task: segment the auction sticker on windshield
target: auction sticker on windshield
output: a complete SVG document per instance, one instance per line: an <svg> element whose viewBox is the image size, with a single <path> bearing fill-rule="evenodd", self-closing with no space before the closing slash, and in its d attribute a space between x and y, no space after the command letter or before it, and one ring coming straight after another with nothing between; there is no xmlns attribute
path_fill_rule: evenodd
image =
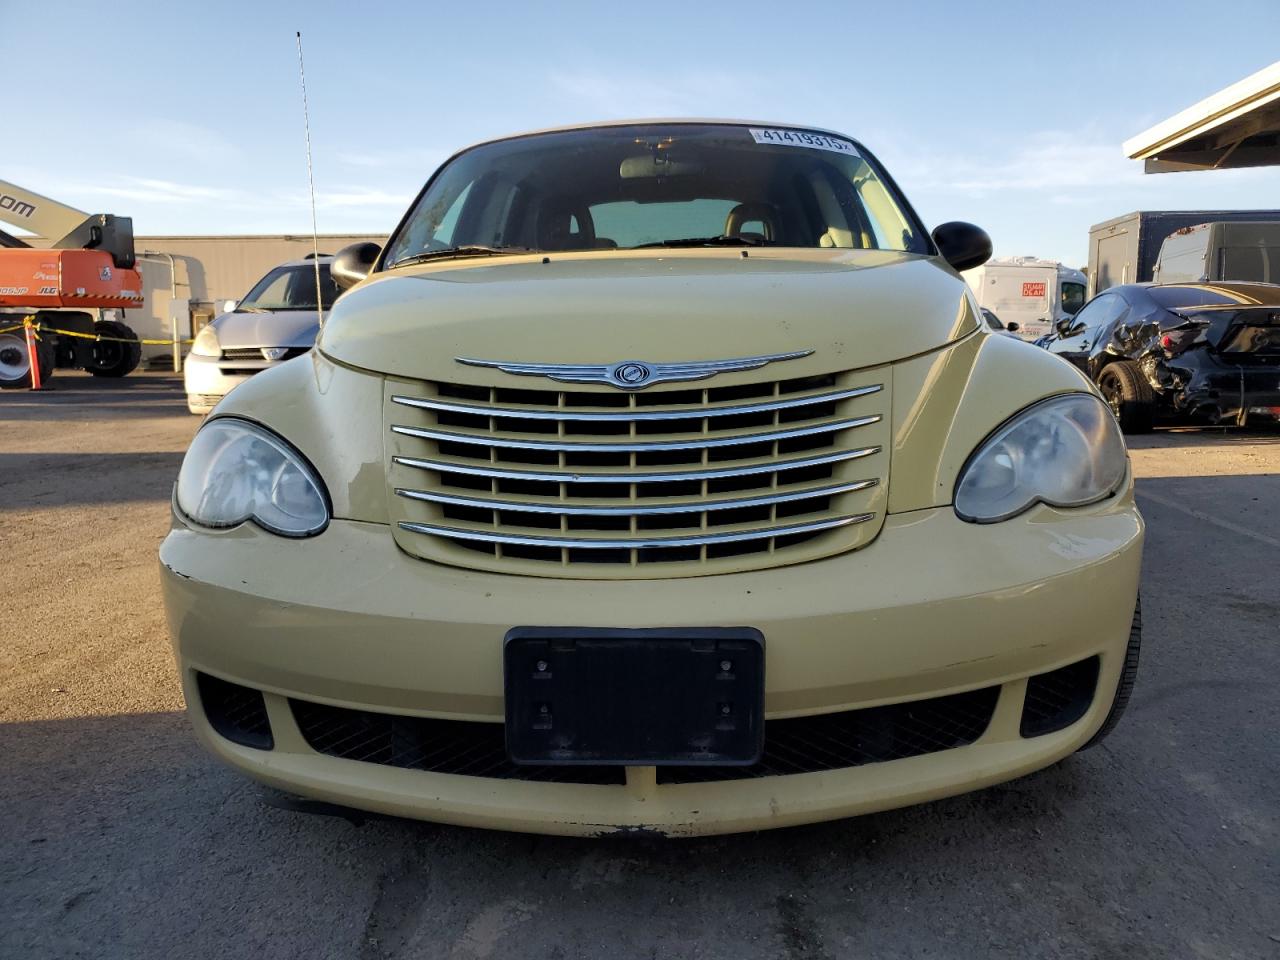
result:
<svg viewBox="0 0 1280 960"><path fill-rule="evenodd" d="M827 150L852 156L858 155L852 143L829 135L794 130L750 128L750 132L756 142L762 144L814 148Z"/></svg>

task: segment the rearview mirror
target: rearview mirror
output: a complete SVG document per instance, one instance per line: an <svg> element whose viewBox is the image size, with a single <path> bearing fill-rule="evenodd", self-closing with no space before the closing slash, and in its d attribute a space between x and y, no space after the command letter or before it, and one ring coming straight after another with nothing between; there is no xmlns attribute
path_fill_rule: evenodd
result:
<svg viewBox="0 0 1280 960"><path fill-rule="evenodd" d="M361 242L342 247L335 256L330 266L330 273L333 280L338 287L345 290L365 279L381 251L381 246L373 242Z"/></svg>
<svg viewBox="0 0 1280 960"><path fill-rule="evenodd" d="M702 174L705 166L698 162L682 160L664 153L657 156L648 154L625 158L620 164L619 173L620 179L656 179L677 176L690 176Z"/></svg>
<svg viewBox="0 0 1280 960"><path fill-rule="evenodd" d="M933 230L932 237L942 257L957 271L972 269L985 263L992 256L992 243L988 234L980 228L970 223L959 221L951 221L940 225Z"/></svg>

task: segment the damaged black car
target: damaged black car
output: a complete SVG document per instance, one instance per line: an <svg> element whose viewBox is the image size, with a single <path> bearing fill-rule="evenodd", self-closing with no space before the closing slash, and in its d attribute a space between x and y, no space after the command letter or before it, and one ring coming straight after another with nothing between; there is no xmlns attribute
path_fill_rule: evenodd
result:
<svg viewBox="0 0 1280 960"><path fill-rule="evenodd" d="M1184 422L1243 425L1247 422L1280 419L1280 285L1237 282L1121 285L1107 289L1035 343L1080 367L1098 386L1127 433L1149 432L1157 419L1173 419Z"/></svg>

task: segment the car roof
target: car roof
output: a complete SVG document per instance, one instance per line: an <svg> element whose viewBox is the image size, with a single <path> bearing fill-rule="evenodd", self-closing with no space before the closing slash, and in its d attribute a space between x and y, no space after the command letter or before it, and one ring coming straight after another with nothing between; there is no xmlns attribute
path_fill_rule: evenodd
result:
<svg viewBox="0 0 1280 960"><path fill-rule="evenodd" d="M830 135L845 140L855 140L851 135L825 127L799 123L720 118L668 117L664 118L641 118L591 121L531 130L483 139L454 152L453 157L483 145L545 134L618 127L656 125L703 125L736 126L753 128L799 130Z"/></svg>
<svg viewBox="0 0 1280 960"><path fill-rule="evenodd" d="M327 255L323 254L317 257L309 256L304 258L283 262L270 269L277 269L285 267L308 266L316 262L323 264L331 263L335 258L333 255Z"/></svg>
<svg viewBox="0 0 1280 960"><path fill-rule="evenodd" d="M1222 282L1157 284L1148 283L1121 285L1102 290L1099 295L1111 292L1138 292L1149 293L1156 290L1171 292L1186 291L1189 297L1188 305L1204 305L1207 298L1217 297L1222 306L1249 306L1280 307L1280 284L1236 281L1220 281Z"/></svg>

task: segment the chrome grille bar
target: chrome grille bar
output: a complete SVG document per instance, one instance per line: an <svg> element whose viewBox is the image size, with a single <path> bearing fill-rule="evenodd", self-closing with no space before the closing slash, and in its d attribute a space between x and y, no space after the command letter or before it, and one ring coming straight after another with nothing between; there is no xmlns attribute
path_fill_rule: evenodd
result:
<svg viewBox="0 0 1280 960"><path fill-rule="evenodd" d="M648 452L694 450L765 443L835 432L878 423L882 418L879 414L863 417L827 421L814 425L756 433L721 436L702 436L692 439L645 441L624 443L535 440L520 440L502 436L474 434L394 425L390 429L397 434L444 442L513 449L576 453Z"/></svg>
<svg viewBox="0 0 1280 960"><path fill-rule="evenodd" d="M395 489L396 494L405 498L446 505L491 510L575 516L656 516L680 513L693 513L748 508L834 496L871 488L880 482L876 478L771 494L741 498L677 503L664 502L660 505L632 503L580 506L552 500L545 504L526 501L498 500L400 488Z"/></svg>
<svg viewBox="0 0 1280 960"><path fill-rule="evenodd" d="M809 534L869 521L875 515L868 513L830 518L811 522L760 528L678 536L614 538L560 537L501 533L475 529L456 528L435 524L401 521L397 526L408 531L447 538L499 544L568 549L638 550L671 547L693 547Z"/></svg>
<svg viewBox="0 0 1280 960"><path fill-rule="evenodd" d="M873 394L884 389L882 384L868 386L779 400L773 400L756 403L670 409L638 408L620 408L615 411L577 411L569 408L551 409L488 406L395 395L392 402L406 406L440 412L500 418L539 420L559 420L588 422L603 421L660 421L754 414L835 402Z"/></svg>
<svg viewBox="0 0 1280 960"><path fill-rule="evenodd" d="M879 445L814 456L785 460L772 460L740 466L673 472L644 473L640 472L596 473L573 471L535 471L476 466L469 463L399 456L393 456L392 460L400 465L427 470L495 479L542 481L566 483L588 482L625 484L719 479L763 474L843 462L874 455L882 449Z"/></svg>

